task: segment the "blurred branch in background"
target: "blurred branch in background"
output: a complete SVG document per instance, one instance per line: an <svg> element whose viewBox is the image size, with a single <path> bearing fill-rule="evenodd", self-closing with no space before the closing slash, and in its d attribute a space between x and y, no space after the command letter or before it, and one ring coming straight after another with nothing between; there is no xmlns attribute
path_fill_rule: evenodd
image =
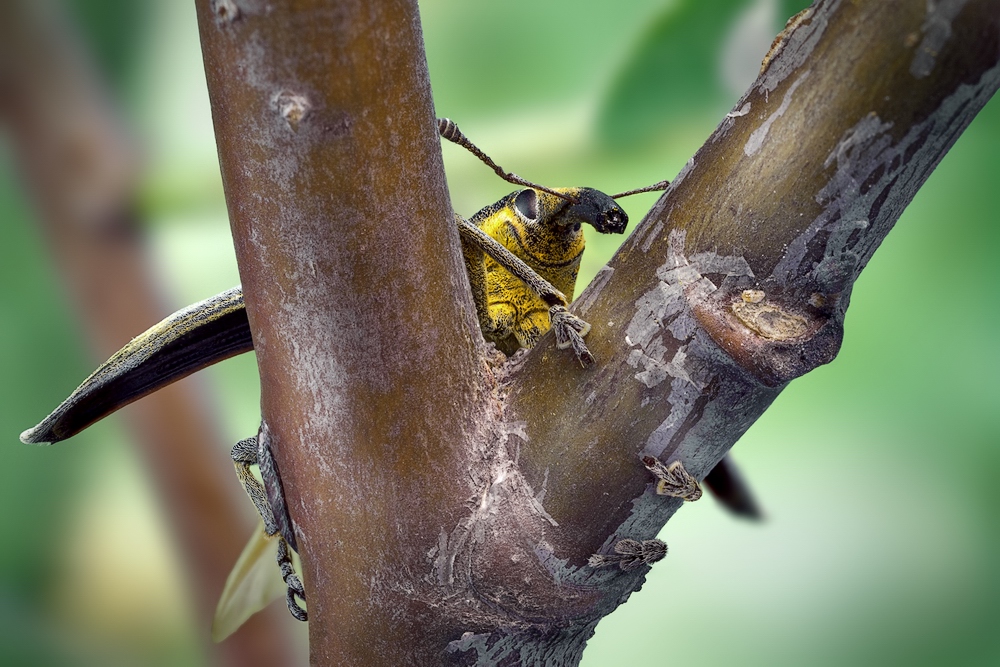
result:
<svg viewBox="0 0 1000 667"><path fill-rule="evenodd" d="M0 120L6 128L16 165L34 203L52 253L98 359L103 360L124 343L168 313L155 278L134 209L135 193L141 173L137 150L81 44L54 3L25 1L3 3L0 14ZM275 621L282 608L256 617L230 640L216 647L208 642L211 619L223 584L252 527L213 414L201 390L188 379L127 410L127 424L147 466L183 558L197 609L199 634L214 657L212 664L251 665L290 664L293 654L286 623Z"/></svg>

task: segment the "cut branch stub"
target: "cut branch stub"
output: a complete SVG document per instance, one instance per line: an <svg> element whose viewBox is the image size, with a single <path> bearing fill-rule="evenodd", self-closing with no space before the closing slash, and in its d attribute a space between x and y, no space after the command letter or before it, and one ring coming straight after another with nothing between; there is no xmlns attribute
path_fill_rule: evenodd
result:
<svg viewBox="0 0 1000 667"><path fill-rule="evenodd" d="M843 336L842 313L833 310L825 299L816 293L810 300L791 299L791 305L784 305L781 300L760 290L748 290L719 288L712 294L689 299L691 311L699 325L739 366L750 372L762 383L770 387L778 387L833 359L839 350Z"/></svg>

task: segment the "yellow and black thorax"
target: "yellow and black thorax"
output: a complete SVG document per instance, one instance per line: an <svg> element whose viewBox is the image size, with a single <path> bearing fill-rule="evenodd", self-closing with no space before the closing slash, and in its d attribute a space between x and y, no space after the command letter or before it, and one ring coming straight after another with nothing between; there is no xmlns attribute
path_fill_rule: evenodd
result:
<svg viewBox="0 0 1000 667"><path fill-rule="evenodd" d="M512 193L475 214L470 221L521 259L542 278L572 300L585 242L581 223L586 222L602 233L623 233L629 220L623 209L609 196L591 188L559 188L555 190L571 197L573 202L531 188ZM485 259L487 303L495 327L493 332L485 332L508 353L519 347L531 347L548 329L548 305L522 281L514 276L487 255Z"/></svg>

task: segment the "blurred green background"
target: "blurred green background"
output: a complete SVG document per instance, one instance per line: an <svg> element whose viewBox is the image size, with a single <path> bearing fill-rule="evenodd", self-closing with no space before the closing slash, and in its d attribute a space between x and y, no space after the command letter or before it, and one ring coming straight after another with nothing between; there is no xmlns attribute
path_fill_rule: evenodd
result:
<svg viewBox="0 0 1000 667"><path fill-rule="evenodd" d="M736 447L735 457L753 483L768 514L765 524L752 525L728 518L710 499L686 508L662 531L671 556L653 569L643 590L599 626L582 663L589 667L640 662L652 665L1000 665L1000 573L996 567L1000 527L1000 368L997 252L1000 247L1000 101L994 100L976 119L918 195L854 288L843 348L837 361L793 383ZM0 663L7 665L197 665L201 659L181 573L139 461L114 419L52 449L23 446L16 435L48 413L94 366L40 237L5 143L0 144L0 435L0 530ZM450 117L499 163L530 179L553 185L589 185L611 192L674 177L755 76L760 59L786 18L805 4L772 0L646 0L477 3L429 0L420 3L438 115ZM148 173L141 196L156 267L175 306L198 300L238 282L221 188L192 2L75 0L66 5L108 77L146 152ZM246 356L205 372L231 441L255 432L258 414L255 364ZM468 216L512 189L470 156L450 145L443 147L455 209ZM598 238L588 247L582 285L612 254L611 239ZM624 200L636 223L657 196ZM668 130L653 129L653 111L674 115Z"/></svg>

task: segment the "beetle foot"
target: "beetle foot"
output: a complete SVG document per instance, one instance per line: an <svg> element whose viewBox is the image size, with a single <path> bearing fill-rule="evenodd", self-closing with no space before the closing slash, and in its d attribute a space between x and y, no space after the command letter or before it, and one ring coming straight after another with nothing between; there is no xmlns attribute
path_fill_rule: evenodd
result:
<svg viewBox="0 0 1000 667"><path fill-rule="evenodd" d="M702 490L696 479L688 473L680 461L674 461L668 465L651 456L642 456L642 462L646 467L657 479L656 494L680 498L686 501L695 501L701 498Z"/></svg>
<svg viewBox="0 0 1000 667"><path fill-rule="evenodd" d="M667 545L658 539L640 541L632 539L624 539L617 542L614 547L614 554L595 554L590 557L588 563L592 567L597 568L617 564L622 571L629 571L641 565L649 566L665 557L667 550Z"/></svg>
<svg viewBox="0 0 1000 667"><path fill-rule="evenodd" d="M304 602L306 601L304 587L300 578L295 574L287 542L282 537L278 536L277 562L281 570L282 577L287 586L286 601L289 610L293 617L304 622L308 620L307 612L299 604L296 598Z"/></svg>
<svg viewBox="0 0 1000 667"><path fill-rule="evenodd" d="M590 331L591 325L568 311L564 306L557 305L551 307L549 311L551 324L556 338L556 348L561 349L571 348L583 367L588 367L596 361L584 342L583 338Z"/></svg>

